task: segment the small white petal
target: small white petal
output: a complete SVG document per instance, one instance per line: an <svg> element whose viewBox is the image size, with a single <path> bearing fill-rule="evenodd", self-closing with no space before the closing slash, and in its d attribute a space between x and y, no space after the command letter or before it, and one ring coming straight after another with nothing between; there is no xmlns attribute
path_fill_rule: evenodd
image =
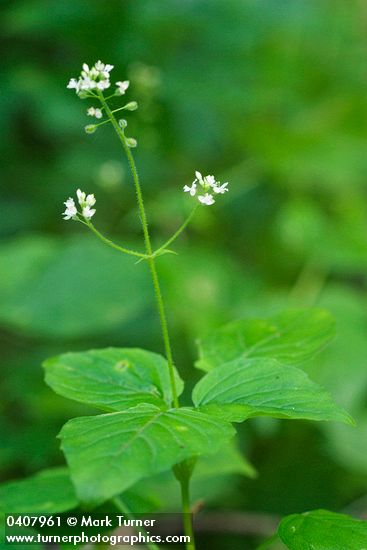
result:
<svg viewBox="0 0 367 550"><path fill-rule="evenodd" d="M85 192L82 192L79 188L76 193L77 195L78 201L80 205L84 204L86 196Z"/></svg>
<svg viewBox="0 0 367 550"><path fill-rule="evenodd" d="M96 202L96 198L95 200L94 194L91 194L87 195L85 200L85 204L90 207L94 205Z"/></svg>
<svg viewBox="0 0 367 550"><path fill-rule="evenodd" d="M185 193L186 192L189 192L191 196L195 196L197 191L197 186L194 181L194 183L191 186L185 185L183 189Z"/></svg>
<svg viewBox="0 0 367 550"><path fill-rule="evenodd" d="M84 218L89 219L94 215L96 211L95 209L91 209L89 206L85 206L82 211Z"/></svg>
<svg viewBox="0 0 367 550"><path fill-rule="evenodd" d="M126 80L127 81L120 81L116 82L116 86L118 87L117 91L119 95L124 95L129 86L130 82Z"/></svg>
<svg viewBox="0 0 367 550"><path fill-rule="evenodd" d="M75 205L74 199L73 199L69 197L64 203L67 208L71 208L76 206Z"/></svg>
<svg viewBox="0 0 367 550"><path fill-rule="evenodd" d="M108 80L102 80L97 83L95 83L97 88L101 90L108 89L106 88L110 87L110 81Z"/></svg>
<svg viewBox="0 0 367 550"><path fill-rule="evenodd" d="M219 181L217 184L213 186L213 191L218 194L223 194L226 192L228 192L228 187L227 189L228 183L229 182L223 183L225 184L220 185Z"/></svg>
<svg viewBox="0 0 367 550"><path fill-rule="evenodd" d="M213 187L215 184L216 183L215 178L213 175L208 175L206 176L205 176L204 180L209 186Z"/></svg>
<svg viewBox="0 0 367 550"><path fill-rule="evenodd" d="M95 63L95 69L98 71L103 71L105 67L105 66L100 60Z"/></svg>
<svg viewBox="0 0 367 550"><path fill-rule="evenodd" d="M92 116L98 119L102 118L103 114L101 110L102 109L91 107L89 109L88 107L87 114L88 116Z"/></svg>
<svg viewBox="0 0 367 550"><path fill-rule="evenodd" d="M68 199L68 200L63 203L66 205L66 208L64 212L63 211L64 220L68 220L75 217L77 214L77 209L75 205L74 200L71 198Z"/></svg>
<svg viewBox="0 0 367 550"><path fill-rule="evenodd" d="M213 196L207 193L204 195L202 195L198 196L198 200L203 204L207 205L211 205L214 204L215 200L214 201Z"/></svg>
<svg viewBox="0 0 367 550"><path fill-rule="evenodd" d="M75 78L71 78L67 86L67 88L72 89L77 89L78 87L78 82Z"/></svg>

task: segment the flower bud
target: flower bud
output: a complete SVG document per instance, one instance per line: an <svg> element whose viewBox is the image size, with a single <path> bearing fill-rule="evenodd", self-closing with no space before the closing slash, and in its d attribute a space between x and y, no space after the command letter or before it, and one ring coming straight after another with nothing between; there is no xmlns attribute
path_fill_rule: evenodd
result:
<svg viewBox="0 0 367 550"><path fill-rule="evenodd" d="M127 121L125 119L121 119L118 121L120 128L122 128L123 129L127 127Z"/></svg>
<svg viewBox="0 0 367 550"><path fill-rule="evenodd" d="M126 142L128 146L129 147L133 148L137 146L137 140L133 138L126 138Z"/></svg>
<svg viewBox="0 0 367 550"><path fill-rule="evenodd" d="M87 134L91 134L95 132L97 130L97 126L92 124L90 125L85 126L85 131Z"/></svg>
<svg viewBox="0 0 367 550"><path fill-rule="evenodd" d="M138 106L138 105L136 101L132 101L128 103L124 106L124 109L131 111L133 111L137 110Z"/></svg>

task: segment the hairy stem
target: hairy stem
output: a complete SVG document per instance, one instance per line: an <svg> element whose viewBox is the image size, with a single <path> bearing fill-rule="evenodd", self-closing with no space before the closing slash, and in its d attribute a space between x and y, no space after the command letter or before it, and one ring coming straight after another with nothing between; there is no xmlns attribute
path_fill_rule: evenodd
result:
<svg viewBox="0 0 367 550"><path fill-rule="evenodd" d="M99 239L106 244L111 247L115 249L130 255L144 259L146 259L148 255L122 247L116 244L112 241L103 236L94 226L88 219L86 222L84 222Z"/></svg>
<svg viewBox="0 0 367 550"><path fill-rule="evenodd" d="M173 402L174 407L178 408L179 406L174 369L173 359L167 321L163 299L160 287L159 280L154 257L152 257L152 249L150 236L141 188L138 174L134 159L130 149L127 144L125 136L101 92L99 92L100 100L110 121L114 128L121 142L128 159L134 182L138 205L143 232L148 263L150 270L156 297L157 305L160 318L161 327L166 356L168 364L170 380L172 390Z"/></svg>

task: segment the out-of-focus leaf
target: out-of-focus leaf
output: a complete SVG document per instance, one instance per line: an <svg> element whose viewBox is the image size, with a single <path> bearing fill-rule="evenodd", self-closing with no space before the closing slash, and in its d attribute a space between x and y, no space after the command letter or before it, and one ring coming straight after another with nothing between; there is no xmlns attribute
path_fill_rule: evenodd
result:
<svg viewBox="0 0 367 550"><path fill-rule="evenodd" d="M77 507L78 503L73 486L70 479L68 469L64 467L58 467L45 470L29 478L23 480L7 482L0 486L0 508L3 513L60 513Z"/></svg>
<svg viewBox="0 0 367 550"><path fill-rule="evenodd" d="M0 248L0 321L4 324L27 333L53 337L72 338L104 332L127 322L143 311L150 302L150 296L146 270L141 266L136 266L131 258L108 249L96 240L87 236L80 236L67 241L46 239L39 237L16 240Z"/></svg>
<svg viewBox="0 0 367 550"><path fill-rule="evenodd" d="M194 484L196 479L212 478L218 476L237 474L252 478L256 477L257 473L255 468L238 448L234 440L231 440L224 445L217 453L200 457L195 467L193 475L193 482Z"/></svg>
<svg viewBox="0 0 367 550"><path fill-rule="evenodd" d="M301 256L311 257L320 270L331 270L343 273L358 272L367 268L367 224L364 211L359 204L343 204L343 208L337 217L332 217L324 212L318 203L303 199L293 202L286 203L279 214L278 223L278 228L282 245L291 252Z"/></svg>
<svg viewBox="0 0 367 550"><path fill-rule="evenodd" d="M75 353L69 353L45 360L44 365L46 373L46 382L55 392L68 398L95 406L106 411L120 411L142 403L149 403L160 408L168 408L172 403L172 392L167 361L160 355L140 349L111 348ZM175 370L178 395L182 392L183 384Z"/></svg>
<svg viewBox="0 0 367 550"><path fill-rule="evenodd" d="M228 441L214 454L205 455L198 457L190 483L190 491L193 502L203 500L209 504L221 503L224 496L239 484L241 476L252 478L256 476L255 470L242 453L238 449L235 438ZM181 499L180 494L177 490L177 480L170 471L140 481L132 488L133 494L142 492L149 495L157 504L156 511L172 512L181 510Z"/></svg>
<svg viewBox="0 0 367 550"><path fill-rule="evenodd" d="M335 322L327 311L319 309L300 309L287 311L271 318L260 320L241 320L232 322L221 328L213 331L199 342L199 351L200 357L196 364L198 368L208 371L220 365L238 358L271 358L276 359L285 364L296 364L309 359L329 342L335 333Z"/></svg>
<svg viewBox="0 0 367 550"><path fill-rule="evenodd" d="M170 305L171 321L177 329L183 327L192 340L196 339L198 334L205 332L239 315L246 307L249 301L254 301L261 288L261 281L250 276L241 270L240 263L224 251L209 248L192 240L188 243L177 242L171 246L179 255L159 258L159 270L162 277L166 300ZM209 227L205 229L205 235L213 230Z"/></svg>
<svg viewBox="0 0 367 550"><path fill-rule="evenodd" d="M307 366L307 372L319 383L330 389L340 402L353 416L357 424L353 429L337 424L323 424L321 428L327 439L325 446L331 458L341 464L345 469L363 473L367 473L367 437L367 418L365 406L366 400L367 374L366 364L367 348L367 321L366 298L364 290L350 290L344 286L333 284L325 288L320 299L321 306L329 308L336 320L337 328L335 339L327 349Z"/></svg>

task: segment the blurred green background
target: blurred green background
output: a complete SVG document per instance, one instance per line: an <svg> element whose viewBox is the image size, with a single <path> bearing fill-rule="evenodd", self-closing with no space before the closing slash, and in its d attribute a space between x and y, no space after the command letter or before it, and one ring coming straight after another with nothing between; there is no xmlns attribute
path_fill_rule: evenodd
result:
<svg viewBox="0 0 367 550"><path fill-rule="evenodd" d="M158 265L167 302L176 362L191 388L200 375L191 367L196 355L195 339L232 318L267 315L290 306L323 305L337 318L338 334L332 345L305 368L313 379L324 384L359 423L356 429L340 425L285 421L250 421L239 429L240 445L260 472L255 481L235 476L212 482L207 507L280 515L321 507L367 515L367 199L367 6L363 0L110 0L2 0L1 135L2 179L0 229L0 329L2 374L1 395L1 467L3 479L18 478L64 461L55 437L66 418L87 412L85 408L57 396L43 383L41 360L58 352L108 346L138 346L163 351L147 268L102 246L77 224L62 221L63 202L78 187L97 196L96 226L119 241L142 247L131 177L115 136L106 125L88 137L84 132L87 103L65 88L70 76L78 76L82 62L102 61L114 64L113 80L131 80L127 98L139 101L139 110L129 115L129 134L139 139L135 156L140 170L153 238L157 244L169 237L193 206L181 187L192 181L194 170L214 174L222 181L230 180L230 190L213 208L202 208L185 235L174 246L179 255L161 257ZM245 547L234 537L230 548Z"/></svg>

